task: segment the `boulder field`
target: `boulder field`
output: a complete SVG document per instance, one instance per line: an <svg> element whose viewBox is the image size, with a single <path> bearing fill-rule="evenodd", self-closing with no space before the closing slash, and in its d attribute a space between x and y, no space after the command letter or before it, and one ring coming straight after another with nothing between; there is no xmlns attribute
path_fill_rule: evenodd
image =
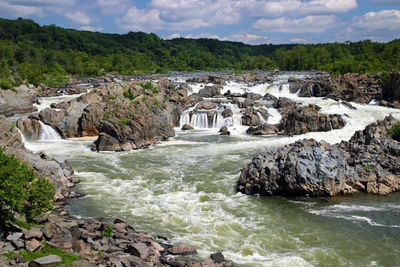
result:
<svg viewBox="0 0 400 267"><path fill-rule="evenodd" d="M269 196L286 196L290 197L305 196L327 196L350 195L361 193L384 195L400 190L400 142L392 138L389 132L393 124L398 123L393 117L389 116L383 120L369 125L362 131L357 131L349 141L334 145L313 140L303 140L280 148L256 155L241 171L240 178L237 184L237 191L246 194L257 194Z"/></svg>

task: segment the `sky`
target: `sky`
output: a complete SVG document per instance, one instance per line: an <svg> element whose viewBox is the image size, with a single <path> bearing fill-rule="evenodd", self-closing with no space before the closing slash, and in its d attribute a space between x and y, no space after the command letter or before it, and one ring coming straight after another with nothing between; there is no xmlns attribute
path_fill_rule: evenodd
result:
<svg viewBox="0 0 400 267"><path fill-rule="evenodd" d="M164 39L169 39L181 37L190 38L210 38L256 44L311 43L343 42L348 40L355 41L368 39L373 41L386 42L400 38L400 0L81 0L0 0L0 17L14 19L19 17L32 19L42 25L54 24L60 27L99 32L124 34L130 31L140 31L148 33L154 33Z"/></svg>

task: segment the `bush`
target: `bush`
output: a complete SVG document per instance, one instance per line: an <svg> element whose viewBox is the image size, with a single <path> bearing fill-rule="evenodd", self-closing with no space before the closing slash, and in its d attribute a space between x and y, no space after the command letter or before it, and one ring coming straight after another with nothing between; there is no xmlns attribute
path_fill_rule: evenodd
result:
<svg viewBox="0 0 400 267"><path fill-rule="evenodd" d="M25 214L28 220L40 215L43 212L52 208L52 201L55 190L54 186L44 178L36 178L33 170L27 167L26 163L23 163L12 155L4 154L2 149L0 147L0 224L5 224L12 219L15 213Z"/></svg>
<svg viewBox="0 0 400 267"><path fill-rule="evenodd" d="M391 129L389 133L393 139L398 140L396 141L400 141L400 123L396 123L398 124L394 124Z"/></svg>
<svg viewBox="0 0 400 267"><path fill-rule="evenodd" d="M0 88L4 90L9 90L13 89L13 86L11 82L7 79L1 79L0 82Z"/></svg>
<svg viewBox="0 0 400 267"><path fill-rule="evenodd" d="M133 100L139 96L140 95L134 95L133 91L130 89L126 90L123 92L124 97L129 99L132 100Z"/></svg>
<svg viewBox="0 0 400 267"><path fill-rule="evenodd" d="M107 225L107 228L102 232L102 236L105 237L111 237L113 232L113 227L109 225Z"/></svg>

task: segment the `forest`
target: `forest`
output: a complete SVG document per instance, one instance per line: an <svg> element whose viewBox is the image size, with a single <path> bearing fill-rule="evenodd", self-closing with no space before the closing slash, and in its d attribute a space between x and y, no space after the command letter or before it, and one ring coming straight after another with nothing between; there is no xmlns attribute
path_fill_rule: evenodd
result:
<svg viewBox="0 0 400 267"><path fill-rule="evenodd" d="M124 75L137 75L145 73L160 73L169 71L224 70L240 71L260 69L267 70L279 69L285 71L315 70L328 71L334 74L342 74L350 72L361 73L385 73L400 67L400 39L385 43L373 42L369 40L354 42L317 44L249 45L239 42L221 41L213 39L191 39L179 38L165 41L153 33L131 32L124 34L110 34L61 28L54 25L42 26L31 20L19 18L15 20L0 19L0 88L10 89L24 82L36 85L60 86L69 80L68 76L81 77L89 77L112 73Z"/></svg>

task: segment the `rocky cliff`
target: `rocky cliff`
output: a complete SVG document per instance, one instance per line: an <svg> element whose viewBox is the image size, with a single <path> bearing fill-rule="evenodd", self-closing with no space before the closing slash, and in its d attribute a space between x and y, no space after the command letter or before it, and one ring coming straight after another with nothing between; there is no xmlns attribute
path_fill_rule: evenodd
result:
<svg viewBox="0 0 400 267"><path fill-rule="evenodd" d="M400 142L392 139L388 132L394 123L398 123L393 117L389 116L383 120L369 125L362 131L356 132L350 141L335 145L330 145L324 142L318 142L314 140L304 140L276 149L255 156L252 161L242 169L237 186L238 191L247 194L257 194L271 196L275 195L288 196L326 196L349 195L360 193L367 193L383 195L400 190Z"/></svg>

